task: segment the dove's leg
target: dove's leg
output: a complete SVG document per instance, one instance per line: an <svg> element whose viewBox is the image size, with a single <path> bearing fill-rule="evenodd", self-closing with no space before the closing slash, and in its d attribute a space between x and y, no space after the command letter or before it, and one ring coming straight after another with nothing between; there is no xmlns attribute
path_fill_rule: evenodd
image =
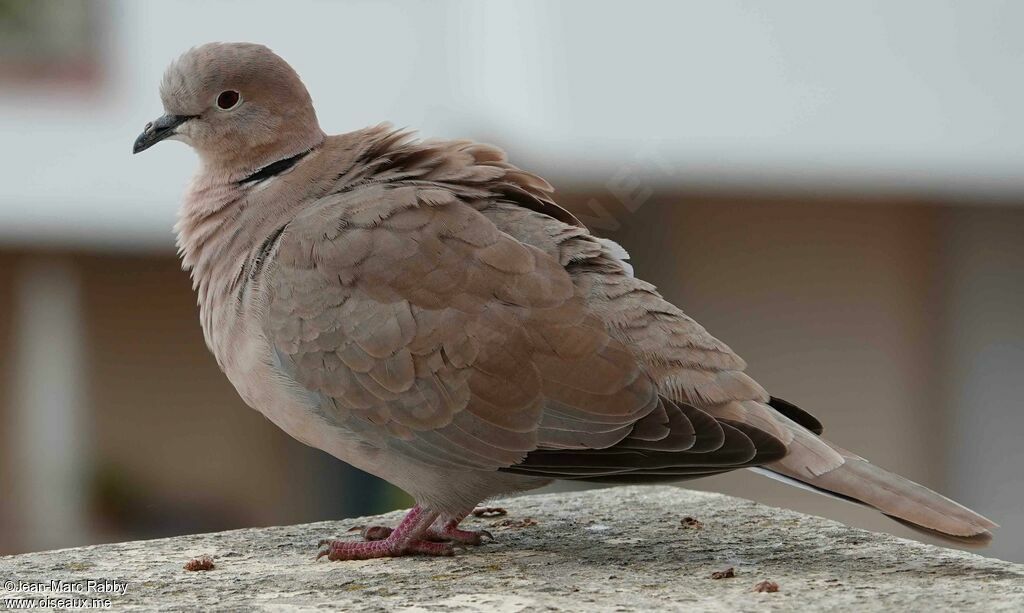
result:
<svg viewBox="0 0 1024 613"><path fill-rule="evenodd" d="M426 540L426 533L438 516L436 512L427 511L418 505L410 510L397 527L381 540L358 542L331 540L321 541L320 545L325 548L319 552L317 559L326 555L330 561L345 560L358 560L385 557L394 557L417 554L424 555L445 556L453 554L453 546L449 543Z"/></svg>
<svg viewBox="0 0 1024 613"><path fill-rule="evenodd" d="M452 542L469 545L478 545L487 540L493 540L493 535L487 530L472 531L460 529L459 524L469 513L464 513L460 515L440 515L425 532L423 538L431 541L442 542ZM361 533L364 539L368 541L379 541L387 538L394 532L391 528L384 526L367 526Z"/></svg>

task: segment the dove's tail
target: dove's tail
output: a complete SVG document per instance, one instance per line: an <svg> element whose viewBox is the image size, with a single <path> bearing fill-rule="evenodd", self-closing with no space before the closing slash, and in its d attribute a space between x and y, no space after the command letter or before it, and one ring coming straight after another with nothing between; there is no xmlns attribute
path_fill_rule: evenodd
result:
<svg viewBox="0 0 1024 613"><path fill-rule="evenodd" d="M783 459L752 470L800 487L872 507L907 526L931 535L969 545L983 546L991 541L992 535L989 530L999 526L983 516L921 485L878 467L822 438L808 436L798 445L792 446L788 455ZM820 465L820 459L826 456L842 459L826 470L813 472L808 467Z"/></svg>

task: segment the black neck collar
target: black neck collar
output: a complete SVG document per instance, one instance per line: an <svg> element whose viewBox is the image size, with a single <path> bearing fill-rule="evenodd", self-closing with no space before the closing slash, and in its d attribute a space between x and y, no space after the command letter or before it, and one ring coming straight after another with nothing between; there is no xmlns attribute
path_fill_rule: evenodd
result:
<svg viewBox="0 0 1024 613"><path fill-rule="evenodd" d="M291 157L274 162L237 181L239 185L249 184L271 178L280 174L291 168L313 150L309 149Z"/></svg>

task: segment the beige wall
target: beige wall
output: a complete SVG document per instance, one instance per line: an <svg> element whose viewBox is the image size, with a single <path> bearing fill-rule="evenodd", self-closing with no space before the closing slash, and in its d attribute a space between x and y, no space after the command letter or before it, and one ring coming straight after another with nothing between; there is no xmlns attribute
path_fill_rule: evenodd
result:
<svg viewBox="0 0 1024 613"><path fill-rule="evenodd" d="M1009 559L1024 560L1024 382L1024 209L1006 208L974 212L967 210L950 211L945 265L940 269L948 280L945 302L948 315L942 334L946 366L940 379L950 419L942 445L947 447L945 462L952 495L988 511L1003 527L988 554Z"/></svg>
<svg viewBox="0 0 1024 613"><path fill-rule="evenodd" d="M13 492L16 466L10 453L11 445L10 435L3 435L11 419L10 393L12 374L10 349L12 342L13 323L12 318L13 306L13 273L17 258L10 254L0 253L0 492ZM10 496L3 496L0 502L0 552L15 551L15 541L14 526L16 520L15 501L10 500Z"/></svg>

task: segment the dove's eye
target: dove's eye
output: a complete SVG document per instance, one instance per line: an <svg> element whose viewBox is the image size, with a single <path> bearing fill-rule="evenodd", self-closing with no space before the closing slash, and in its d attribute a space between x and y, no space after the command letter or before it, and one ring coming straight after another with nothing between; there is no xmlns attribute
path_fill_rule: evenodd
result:
<svg viewBox="0 0 1024 613"><path fill-rule="evenodd" d="M229 110L235 107L240 101L240 94L236 91L228 90L219 94L217 101L218 107L223 110Z"/></svg>

